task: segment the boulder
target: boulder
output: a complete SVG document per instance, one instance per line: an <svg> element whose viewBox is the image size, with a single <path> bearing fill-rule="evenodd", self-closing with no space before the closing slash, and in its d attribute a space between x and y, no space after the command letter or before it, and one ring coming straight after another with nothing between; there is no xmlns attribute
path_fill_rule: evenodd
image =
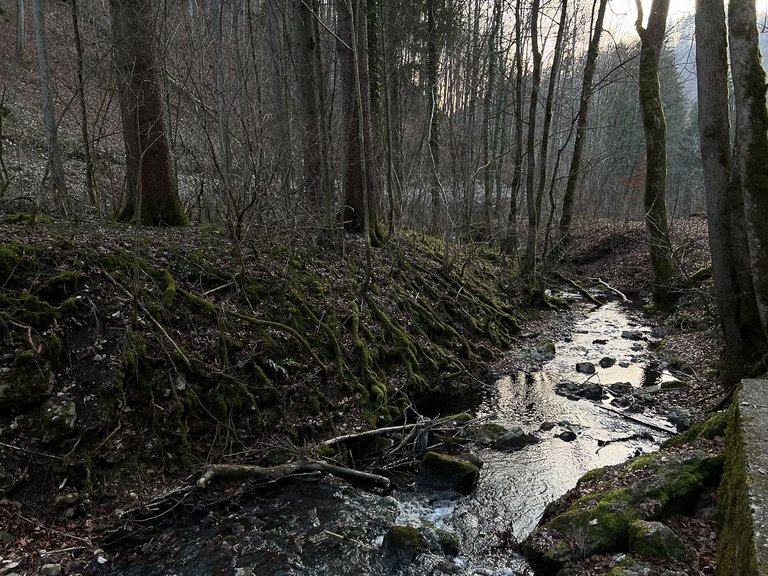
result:
<svg viewBox="0 0 768 576"><path fill-rule="evenodd" d="M600 367L606 369L612 367L616 362L615 358L605 356L599 362Z"/></svg>
<svg viewBox="0 0 768 576"><path fill-rule="evenodd" d="M475 488L479 480L479 471L478 467L464 460L454 457L429 451L425 455L421 463L419 473L418 483L440 489L450 489L465 494L472 492Z"/></svg>
<svg viewBox="0 0 768 576"><path fill-rule="evenodd" d="M420 554L428 551L429 545L424 535L418 529L408 526L396 526L391 527L384 536L382 547L386 553L394 557L401 562L411 562Z"/></svg>
<svg viewBox="0 0 768 576"><path fill-rule="evenodd" d="M514 427L493 443L493 447L498 450L507 451L513 451L521 449L526 446L538 443L541 440L533 434L527 433L518 427Z"/></svg>
<svg viewBox="0 0 768 576"><path fill-rule="evenodd" d="M670 528L661 522L653 521L636 520L629 525L629 547L632 554L645 558L652 559L669 560L675 562L685 562L691 557L691 551L685 542Z"/></svg>
<svg viewBox="0 0 768 576"><path fill-rule="evenodd" d="M465 427L461 433L461 437L467 440L481 444L486 445L492 444L501 437L508 432L507 428L501 425L494 423L483 423Z"/></svg>
<svg viewBox="0 0 768 576"><path fill-rule="evenodd" d="M610 392L617 396L622 396L630 394L635 390L631 383L627 382L616 382L609 385L608 388Z"/></svg>

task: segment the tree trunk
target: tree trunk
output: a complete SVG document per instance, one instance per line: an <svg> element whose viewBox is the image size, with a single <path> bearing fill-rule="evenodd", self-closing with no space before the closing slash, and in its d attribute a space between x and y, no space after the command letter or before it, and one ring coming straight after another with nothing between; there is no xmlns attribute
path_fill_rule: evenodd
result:
<svg viewBox="0 0 768 576"><path fill-rule="evenodd" d="M435 0L427 0L426 4L427 30L427 52L426 73L428 93L427 104L428 132L428 140L430 172L429 184L431 203L431 213L430 230L432 234L437 234L444 223L439 175L441 163L440 139L441 117L442 113L438 99L439 60L442 44L438 34L435 10Z"/></svg>
<svg viewBox="0 0 768 576"><path fill-rule="evenodd" d="M727 385L733 385L744 376L748 366L765 347L765 339L758 314L750 270L746 236L743 224L743 199L739 186L733 186L730 137L728 93L728 71L725 12L722 0L698 0L696 15L696 56L698 95L698 115L701 152L708 219L709 237L716 301L726 344L722 380Z"/></svg>
<svg viewBox="0 0 768 576"><path fill-rule="evenodd" d="M363 233L369 230L372 237L377 235L377 218L376 211L378 192L372 170L367 169L374 164L371 152L373 128L372 123L368 55L367 24L367 0L337 0L339 15L339 38L344 44L339 44L339 62L343 94L343 122L347 150L344 174L344 226L349 231ZM360 94L357 98L358 87Z"/></svg>
<svg viewBox="0 0 768 576"><path fill-rule="evenodd" d="M17 0L17 10L16 33L16 55L18 58L22 58L26 50L26 25L25 0Z"/></svg>
<svg viewBox="0 0 768 576"><path fill-rule="evenodd" d="M515 72L514 99L514 117L515 127L513 161L513 174L510 189L510 206L507 225L507 232L505 244L505 252L517 258L518 245L517 230L517 199L522 178L523 138L523 92L522 88L523 78L522 44L521 5L522 0L517 0L515 7L515 54L514 58Z"/></svg>
<svg viewBox="0 0 768 576"><path fill-rule="evenodd" d="M532 62L533 66L531 84L531 98L529 108L527 141L526 145L527 163L526 186L526 195L528 222L526 249L523 265L523 271L530 276L535 276L538 226L538 214L536 208L536 165L535 152L536 120L541 77L541 64L542 56L539 49L538 32L539 0L532 0L531 13L531 30Z"/></svg>
<svg viewBox="0 0 768 576"><path fill-rule="evenodd" d="M186 220L175 187L171 168L170 155L163 116L163 109L155 62L153 39L154 35L152 13L154 3L149 0L110 0L114 49L114 63L118 78L118 89L126 157L127 202L117 218L122 221L131 221L147 225L186 225Z"/></svg>
<svg viewBox="0 0 768 576"><path fill-rule="evenodd" d="M560 222L560 242L563 247L569 244L576 188L579 178L584 147L587 136L589 105L597 59L599 55L599 48L607 2L607 0L599 0L597 16L587 52L582 82L577 119L576 136L562 206L562 210Z"/></svg>
<svg viewBox="0 0 768 576"><path fill-rule="evenodd" d="M81 131L83 142L83 152L85 157L86 171L85 185L89 200L92 206L100 213L100 207L97 196L97 192L94 171L93 160L88 130L88 120L84 90L83 69L83 52L81 38L79 30L79 16L77 0L72 0L72 16L74 36L77 59L77 91L80 108L81 120Z"/></svg>
<svg viewBox="0 0 768 576"><path fill-rule="evenodd" d="M484 198L484 233L486 237L490 237L491 231L491 217L495 163L492 153L491 134L491 118L493 98L496 90L496 69L498 57L497 53L497 42L502 16L502 5L501 0L494 0L490 31L487 49L487 63L488 69L487 73L486 90L484 98L482 128L483 150Z"/></svg>
<svg viewBox="0 0 768 576"><path fill-rule="evenodd" d="M297 63L296 72L298 80L300 99L304 120L305 131L304 144L305 186L310 205L315 213L323 208L323 181L325 176L323 171L321 120L319 112L318 94L319 86L319 72L316 68L315 50L319 49L318 40L315 36L314 17L304 0L294 0L296 44L297 48Z"/></svg>
<svg viewBox="0 0 768 576"><path fill-rule="evenodd" d="M639 99L642 113L646 145L646 171L644 203L646 231L649 237L649 247L653 276L653 301L656 306L667 307L673 303L673 296L670 292L670 287L675 275L669 232L666 198L667 155L666 148L667 130L660 89L659 74L659 62L664 39L667 17L669 9L669 0L653 0L647 28L642 27L642 5L636 0L638 9L637 31L641 39L641 48L639 70Z"/></svg>
<svg viewBox="0 0 768 576"><path fill-rule="evenodd" d="M736 136L738 143L737 161L740 172L745 208L746 227L756 300L764 332L768 335L768 224L768 143L768 112L766 108L766 80L761 61L757 27L755 2L750 0L731 0L728 9L728 22L735 108Z"/></svg>
<svg viewBox="0 0 768 576"><path fill-rule="evenodd" d="M62 210L66 213L70 212L69 200L66 187L61 150L58 143L57 130L54 108L55 93L51 75L46 35L43 0L35 0L33 4L38 63L41 88L42 108L47 139L48 163L52 180L52 185Z"/></svg>
<svg viewBox="0 0 768 576"><path fill-rule="evenodd" d="M546 183L547 167L554 98L563 52L563 42L567 21L567 0L561 0L561 16L555 44L550 73L550 77L545 105L540 150L538 186L535 199L536 219L536 228L540 226L542 202Z"/></svg>

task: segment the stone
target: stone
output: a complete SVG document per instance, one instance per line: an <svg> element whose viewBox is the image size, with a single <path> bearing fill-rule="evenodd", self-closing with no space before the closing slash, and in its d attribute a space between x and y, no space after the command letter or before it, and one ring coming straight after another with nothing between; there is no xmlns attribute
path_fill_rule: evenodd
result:
<svg viewBox="0 0 768 576"><path fill-rule="evenodd" d="M675 562L685 562L690 558L691 552L687 544L670 528L661 522L637 520L629 524L629 539L630 551L634 554L641 557L651 559L669 560Z"/></svg>
<svg viewBox="0 0 768 576"><path fill-rule="evenodd" d="M608 342L608 340L604 339L594 339L592 342L592 344L599 345L606 345Z"/></svg>
<svg viewBox="0 0 768 576"><path fill-rule="evenodd" d="M437 553L452 557L458 556L460 549L460 543L457 535L441 528L430 528L424 530L424 535L429 543L432 550Z"/></svg>
<svg viewBox="0 0 768 576"><path fill-rule="evenodd" d="M475 488L479 480L479 468L464 460L454 457L430 451L425 454L421 463L418 478L419 483L439 489L453 490L465 494L472 492Z"/></svg>
<svg viewBox="0 0 768 576"><path fill-rule="evenodd" d="M656 576L657 568L649 563L640 561L630 556L626 556L621 560L607 573L607 576Z"/></svg>
<svg viewBox="0 0 768 576"><path fill-rule="evenodd" d="M612 367L616 362L615 358L609 357L603 357L599 362L600 367L606 369Z"/></svg>
<svg viewBox="0 0 768 576"><path fill-rule="evenodd" d="M64 396L59 396L48 399L43 405L41 422L42 430L42 439L45 444L53 444L73 434L76 430L77 417L76 406L73 400Z"/></svg>
<svg viewBox="0 0 768 576"><path fill-rule="evenodd" d="M666 416L669 421L675 426L678 432L683 432L689 429L694 421L690 411L682 408L676 408L668 412Z"/></svg>
<svg viewBox="0 0 768 576"><path fill-rule="evenodd" d="M588 382L578 391L577 390L577 395L584 398L592 400L600 400L605 397L605 393L603 388L600 384Z"/></svg>
<svg viewBox="0 0 768 576"><path fill-rule="evenodd" d="M612 393L617 396L622 396L630 394L633 392L634 388L631 383L627 382L616 382L608 385L608 390Z"/></svg>
<svg viewBox="0 0 768 576"><path fill-rule="evenodd" d="M515 427L497 440L493 445L494 449L505 451L513 451L521 449L526 446L538 443L540 440L536 435L524 432L520 427Z"/></svg>
<svg viewBox="0 0 768 576"><path fill-rule="evenodd" d="M493 423L484 423L467 426L461 431L461 436L467 440L481 444L490 445L508 432L507 428L499 424Z"/></svg>
<svg viewBox="0 0 768 576"><path fill-rule="evenodd" d="M556 435L557 437L566 442L570 442L574 441L577 437L577 435L574 431L570 430L566 430Z"/></svg>
<svg viewBox="0 0 768 576"><path fill-rule="evenodd" d="M58 564L44 564L39 570L39 574L43 576L59 576L62 571L62 567Z"/></svg>
<svg viewBox="0 0 768 576"><path fill-rule="evenodd" d="M595 373L596 369L594 364L591 362L578 362L575 367L577 372L590 375Z"/></svg>
<svg viewBox="0 0 768 576"><path fill-rule="evenodd" d="M476 453L467 451L469 452L464 452L457 455L457 458L467 462L477 467L478 468L482 468L484 464L483 460L479 457Z"/></svg>
<svg viewBox="0 0 768 576"><path fill-rule="evenodd" d="M637 341L645 340L646 338L642 332L634 330L627 330L622 332L621 337L628 340Z"/></svg>
<svg viewBox="0 0 768 576"><path fill-rule="evenodd" d="M687 387L686 383L676 378L667 378L662 380L660 384L660 389L664 390L668 390L679 389Z"/></svg>
<svg viewBox="0 0 768 576"><path fill-rule="evenodd" d="M401 562L411 562L420 554L429 550L429 544L424 536L418 529L408 526L396 526L391 527L387 532L384 537L382 546L385 551Z"/></svg>
<svg viewBox="0 0 768 576"><path fill-rule="evenodd" d="M549 421L545 421L540 425L539 430L542 431L549 431L553 429L554 429L557 424L555 422Z"/></svg>
<svg viewBox="0 0 768 576"><path fill-rule="evenodd" d="M548 361L554 359L556 352L556 348L554 342L548 339L541 338L535 343L534 347L530 352L531 357L535 360L540 361Z"/></svg>

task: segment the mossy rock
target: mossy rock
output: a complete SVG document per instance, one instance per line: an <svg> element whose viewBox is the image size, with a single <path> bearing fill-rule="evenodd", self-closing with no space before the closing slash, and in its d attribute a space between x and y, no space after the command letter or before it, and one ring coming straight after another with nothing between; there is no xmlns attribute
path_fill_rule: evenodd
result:
<svg viewBox="0 0 768 576"><path fill-rule="evenodd" d="M418 529L408 526L392 526L387 532L384 537L382 547L386 553L395 558L400 562L411 562L420 554L429 551L429 543L426 538Z"/></svg>
<svg viewBox="0 0 768 576"><path fill-rule="evenodd" d="M430 451L426 453L421 463L419 473L419 483L439 489L453 490L465 494L472 492L475 488L479 480L479 469L470 463L458 458Z"/></svg>
<svg viewBox="0 0 768 576"><path fill-rule="evenodd" d="M0 283L5 284L14 273L21 262L22 257L16 245L12 244L2 244L0 247Z"/></svg>
<svg viewBox="0 0 768 576"><path fill-rule="evenodd" d="M712 439L725 436L728 423L728 411L719 411L710 415L702 422L696 423L683 433L673 437L666 441L662 446L678 446L686 444L692 445L699 439L713 440Z"/></svg>
<svg viewBox="0 0 768 576"><path fill-rule="evenodd" d="M460 543L459 538L456 534L440 528L428 528L423 530L423 533L430 545L430 550L438 554L453 557L458 556L460 549Z"/></svg>
<svg viewBox="0 0 768 576"><path fill-rule="evenodd" d="M652 522L641 520L636 520L629 525L629 546L632 553L643 558L651 559L668 560L674 562L686 562L691 556L691 551L687 545L671 528L660 522Z"/></svg>
<svg viewBox="0 0 768 576"><path fill-rule="evenodd" d="M488 445L492 444L507 433L508 429L501 425L496 423L482 423L465 427L461 432L461 437L465 439L479 444Z"/></svg>
<svg viewBox="0 0 768 576"><path fill-rule="evenodd" d="M54 444L64 439L73 435L77 429L77 415L75 402L69 398L61 396L48 399L42 406L41 426L42 440L45 444Z"/></svg>
<svg viewBox="0 0 768 576"><path fill-rule="evenodd" d="M524 432L520 427L514 427L493 442L493 447L498 450L505 451L512 451L519 450L527 446L538 443L540 440L536 435Z"/></svg>
<svg viewBox="0 0 768 576"><path fill-rule="evenodd" d="M50 394L54 385L54 374L47 363L38 364L36 360L25 357L20 361L20 354L13 368L6 372L0 372L0 410L11 409L17 409L40 401Z"/></svg>
<svg viewBox="0 0 768 576"><path fill-rule="evenodd" d="M687 512L694 507L701 492L707 487L716 484L720 477L723 467L723 457L697 451L693 451L686 453L676 454L656 453L639 460L632 465L636 468L646 468L654 472L633 485L632 490L634 501L643 505L649 519L660 519L673 512Z"/></svg>

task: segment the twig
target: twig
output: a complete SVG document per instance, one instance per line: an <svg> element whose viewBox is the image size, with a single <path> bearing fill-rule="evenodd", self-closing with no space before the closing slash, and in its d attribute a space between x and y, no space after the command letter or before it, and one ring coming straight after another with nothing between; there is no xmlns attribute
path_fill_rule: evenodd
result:
<svg viewBox="0 0 768 576"><path fill-rule="evenodd" d="M24 521L43 529L48 531L53 532L66 537L83 542L89 546L93 546L91 540L84 538L65 532L52 528L41 523L37 521L27 518L19 513L14 511L14 514Z"/></svg>
<svg viewBox="0 0 768 576"><path fill-rule="evenodd" d="M65 460L62 457L33 450L19 447L4 443L0 442L0 447L2 447L22 452L36 455L52 459L61 460Z"/></svg>

